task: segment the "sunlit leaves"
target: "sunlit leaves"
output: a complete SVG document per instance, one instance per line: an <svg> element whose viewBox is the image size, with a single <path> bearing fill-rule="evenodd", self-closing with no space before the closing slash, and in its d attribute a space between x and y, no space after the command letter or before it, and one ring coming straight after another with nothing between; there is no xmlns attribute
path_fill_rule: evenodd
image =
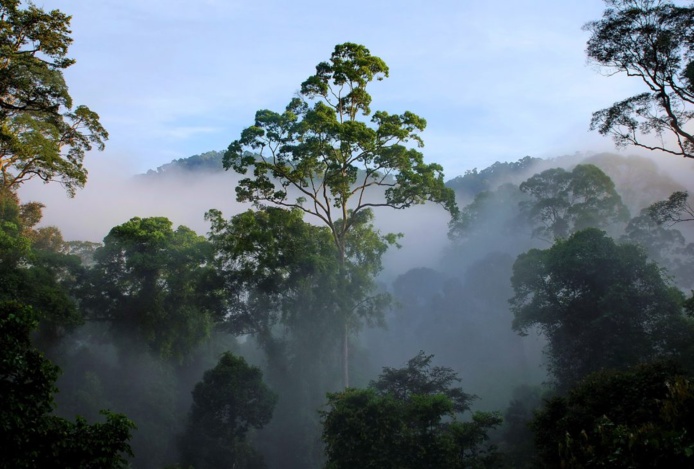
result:
<svg viewBox="0 0 694 469"><path fill-rule="evenodd" d="M370 97L365 88L372 81L388 75L388 69L381 59L373 56L364 46L347 43L337 46L329 62L322 62L316 68L316 73L303 83L299 96L291 101L282 114L264 110L257 113L255 125L243 131L241 137L230 145L224 160L225 167L244 174L252 166L254 176L241 180L236 190L238 200L259 202L266 201L285 206L298 208L321 219L333 231L338 249L344 249L344 234L339 232L335 225L338 219L347 219L346 227L352 225L348 218L373 205L403 208L429 201L440 203L453 213L456 209L453 193L444 186L442 169L439 165L423 163L423 154L410 147L412 143L422 147L420 133L426 127L426 121L413 113L393 114L378 110L369 121L360 120L360 115L370 116ZM258 156L252 157L246 152L256 152Z"/></svg>
<svg viewBox="0 0 694 469"><path fill-rule="evenodd" d="M69 28L70 17L57 10L47 12L31 4L24 9L20 9L20 2L12 0L3 3L0 9L0 103L0 187L15 190L24 182L32 178L38 178L46 182L59 181L71 195L86 183L87 172L82 163L85 153L93 148L102 150L108 134L99 122L99 116L84 106L74 107L62 71L75 62L65 56L72 41Z"/></svg>

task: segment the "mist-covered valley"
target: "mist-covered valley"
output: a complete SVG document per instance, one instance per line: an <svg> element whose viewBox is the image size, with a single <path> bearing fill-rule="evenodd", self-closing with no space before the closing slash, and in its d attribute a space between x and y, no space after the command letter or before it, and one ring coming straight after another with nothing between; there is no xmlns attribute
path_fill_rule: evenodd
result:
<svg viewBox="0 0 694 469"><path fill-rule="evenodd" d="M332 469L694 467L694 206L690 201L694 144L694 7L665 0L606 0L602 17L582 24L587 40L579 57L618 86L602 88L572 72L576 36L561 30L594 7L510 4L492 9L454 1L424 9L403 3L400 20L370 4L366 10L389 17L373 24L357 5L331 16L328 4L298 19L291 10L267 8L287 29L256 25L260 10L214 2L152 10L148 3L125 1L73 6L80 16L73 34L71 14L16 0L0 3L0 468ZM391 66L361 43L342 42L298 82L279 108L273 91L321 38L360 30L375 34L376 46L395 55ZM77 39L93 52L88 76L65 72L76 63L68 51ZM433 42L413 44L409 17L435 24ZM539 158L523 154L574 145L586 145L574 154ZM162 163L195 143L194 148L224 148ZM587 151L606 136L623 152ZM236 30L254 32L238 44L220 41ZM143 77L141 84L117 88L127 75ZM131 41L135 23L154 34ZM379 82L403 72L386 94ZM71 96L105 106L100 115ZM537 72L529 51L554 73ZM576 118L592 137L577 138ZM106 44L118 30L118 52Z"/></svg>
<svg viewBox="0 0 694 469"><path fill-rule="evenodd" d="M532 200L561 204L567 224L577 223L570 214L572 206L606 218L591 218L590 224L606 231L617 243L636 243L665 269L667 281L686 292L694 285L691 228L686 222L672 226L648 224L649 237L632 227L644 209L678 191L691 190L681 182L692 166L690 161L618 154L578 154L545 160L530 157L471 170L446 182L455 192L461 215L454 220L440 205L428 204L403 211L375 209L374 226L382 233L402 233L402 238L384 254L382 268L376 277L378 288L393 299L378 315L356 326L350 339L351 386L362 389L378 378L384 367L401 368L420 353L433 356L431 365L453 369L464 392L477 396L469 402L472 411L497 412L508 419L489 429L490 442L509 455L505 461L515 467L527 456L513 438L508 418L513 403L523 409L519 418L529 420L542 396L550 395L557 377L547 370L548 341L539 323L522 336L512 328L514 315L511 309L513 265L518 256L532 249L546 250L561 236L551 233L553 219L532 218ZM58 382L57 412L68 417L83 415L95 420L103 407L130 416L138 427L133 436L134 467L158 467L179 462L190 410L192 389L226 349L262 370L264 380L278 398L272 419L262 428L251 432L246 439L270 467L320 467L324 462L320 412L326 409L325 393L341 390L339 332L312 316L308 305L305 319L267 318L266 331L230 325L224 317L199 344L188 348L185 357L166 359L138 340L97 317L64 332L48 353L64 371ZM219 208L227 220L253 208L236 202L234 190L240 177L221 168L222 152L210 152L179 160L139 176L113 170L113 165L93 165L89 186L72 199L64 197L59 186L30 183L21 189L21 200L45 203L41 227L56 226L68 241L102 242L111 229L136 218L167 217L173 229L182 224L203 237L214 238L204 213ZM520 189L539 176L558 171L570 175L577 167L597 169L581 183L592 191L590 197L558 179L542 189L543 199ZM591 198L606 198L612 188L623 213L618 217ZM567 235L579 228L569 225ZM175 320L161 316L158 321Z"/></svg>

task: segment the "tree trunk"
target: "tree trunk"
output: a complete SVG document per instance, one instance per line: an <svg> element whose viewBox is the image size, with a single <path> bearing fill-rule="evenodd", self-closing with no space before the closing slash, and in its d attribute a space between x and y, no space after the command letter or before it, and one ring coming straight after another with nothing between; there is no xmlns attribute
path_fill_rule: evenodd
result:
<svg viewBox="0 0 694 469"><path fill-rule="evenodd" d="M344 388L349 388L349 334L348 329L347 318L345 318L344 328L343 335L342 358L343 376L343 380Z"/></svg>

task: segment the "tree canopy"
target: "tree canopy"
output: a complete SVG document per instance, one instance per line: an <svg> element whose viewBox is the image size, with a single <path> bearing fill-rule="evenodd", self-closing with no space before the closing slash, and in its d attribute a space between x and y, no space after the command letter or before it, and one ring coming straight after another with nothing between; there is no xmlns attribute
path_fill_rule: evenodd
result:
<svg viewBox="0 0 694 469"><path fill-rule="evenodd" d="M604 228L619 222L627 222L629 212L622 202L611 179L596 166L590 165L578 165L570 172L560 168L549 169L533 176L520 185L520 190L531 196L531 201L521 201L519 204L524 214L533 226L533 235L548 240L567 238L571 233L590 227Z"/></svg>
<svg viewBox="0 0 694 469"><path fill-rule="evenodd" d="M658 266L648 261L644 252L635 245L618 245L603 232L596 229L586 229L558 242L548 250L534 249L519 256L513 267L512 283L515 294L510 301L514 315L513 329L523 334L536 325L548 339L547 354L549 371L561 389L567 389L588 373L605 368L621 369L665 355L677 354L678 335L692 329L685 326L682 314L682 294L667 282Z"/></svg>
<svg viewBox="0 0 694 469"><path fill-rule="evenodd" d="M221 282L212 265L213 252L211 243L183 225L173 230L171 221L163 217L135 218L113 228L104 240L104 245L94 252L95 263L82 290L82 304L90 319L109 322L120 338L146 344L155 355L181 361L210 333L213 321L222 317Z"/></svg>
<svg viewBox="0 0 694 469"><path fill-rule="evenodd" d="M537 413L531 425L534 431L540 466L551 468L618 467L641 468L666 467L691 467L694 462L694 440L692 434L694 419L694 386L690 376L671 363L658 362L641 365L621 372L603 371L589 375L565 396L550 398Z"/></svg>
<svg viewBox="0 0 694 469"><path fill-rule="evenodd" d="M57 10L47 12L30 3L25 9L20 0L5 0L0 7L0 189L15 190L24 182L32 178L60 182L71 195L86 182L87 172L82 163L85 153L93 148L103 149L108 134L100 124L98 115L84 105L74 106L62 72L75 62L66 56L72 42L69 16Z"/></svg>
<svg viewBox="0 0 694 469"><path fill-rule="evenodd" d="M220 358L216 366L205 372L203 379L195 387L192 393L193 399L188 423L181 447L184 462L200 469L224 467L241 467L248 468L263 467L261 457L254 452L246 442L246 435L251 428L261 428L270 421L277 397L262 381L262 374L259 369L248 365L242 357L237 357L226 351Z"/></svg>
<svg viewBox="0 0 694 469"><path fill-rule="evenodd" d="M429 201L441 204L451 213L458 212L453 191L444 185L442 166L435 164L425 164L423 154L416 148L424 146L420 134L427 124L424 119L409 111L398 115L376 110L370 118L372 96L366 91L370 82L388 77L389 69L383 60L373 55L363 45L344 43L336 46L329 61L319 63L314 74L301 84L300 91L282 113L262 109L256 113L254 125L243 130L241 137L230 144L223 161L225 167L244 175L252 167L253 176L241 179L236 188L237 200L258 203L265 202L300 210L318 218L328 227L335 245L337 258L342 268L346 265L351 232L364 226L364 219L371 220L374 206L402 209ZM348 342L351 304L338 304L345 323L343 342L343 379L346 387L349 383Z"/></svg>
<svg viewBox="0 0 694 469"><path fill-rule="evenodd" d="M694 116L694 6L677 6L667 0L606 0L607 7L601 20L588 23L583 27L591 33L586 50L588 58L612 74L619 73L638 78L645 84L646 92L627 98L593 114L591 129L597 129L602 135L611 135L618 146L632 145L694 159L694 136L688 124ZM647 134L653 134L655 138L647 138Z"/></svg>
<svg viewBox="0 0 694 469"><path fill-rule="evenodd" d="M30 335L39 323L33 309L15 301L0 301L0 395L3 401L0 411L0 439L2 446L1 468L72 467L89 467L120 468L127 467L127 456L132 456L129 442L134 424L122 415L105 412L106 422L89 425L84 419L78 418L74 423L51 414L54 407L53 395L57 390L55 383L60 370L48 360L31 344Z"/></svg>
<svg viewBox="0 0 694 469"><path fill-rule="evenodd" d="M451 369L443 367L431 367L431 357L421 352L402 369L384 368L383 374L366 389L350 389L328 395L328 410L322 413L324 422L323 440L326 444L327 467L332 469L351 468L437 468L492 467L499 461L494 447L484 447L488 431L501 423L501 418L496 413L474 412L471 421L462 421L461 413L469 410L469 405L474 396L464 393L461 388L452 386L459 379Z"/></svg>
<svg viewBox="0 0 694 469"><path fill-rule="evenodd" d="M383 60L371 54L366 47L352 43L336 45L330 61L317 64L315 74L302 83L298 97L294 98L282 113L262 109L256 113L255 124L242 132L241 138L231 143L224 157L224 166L244 175L252 167L254 177L242 179L236 189L238 201L265 201L302 210L321 219L330 229L339 250L345 249L345 237L361 212L373 207L385 206L400 209L430 201L440 203L453 213L456 209L453 191L445 187L441 165L424 163L422 152L408 145L411 141L417 148L424 145L419 133L425 129L426 121L413 113L391 114L384 111L376 111L368 122L364 119L371 114L371 98L366 87L374 80L381 80L388 76L389 69Z"/></svg>

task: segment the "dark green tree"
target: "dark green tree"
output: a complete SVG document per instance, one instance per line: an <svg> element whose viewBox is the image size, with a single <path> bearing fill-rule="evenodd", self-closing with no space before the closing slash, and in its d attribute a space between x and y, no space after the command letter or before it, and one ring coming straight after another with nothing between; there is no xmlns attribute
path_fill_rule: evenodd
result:
<svg viewBox="0 0 694 469"><path fill-rule="evenodd" d="M564 397L555 397L547 400L532 422L539 459L539 467L554 468L558 467L575 468L597 467L614 468L692 467L694 463L694 385L691 378L676 366L669 363L643 364L623 372L603 371L590 375L583 380Z"/></svg>
<svg viewBox="0 0 694 469"><path fill-rule="evenodd" d="M69 255L62 252L64 244L60 233L55 226L35 229L35 225L40 221L42 205L37 203L20 204L15 194L10 193L4 198L0 198L0 301L17 301L32 308L40 314L39 330L36 343L46 352L65 335L84 322L72 294L78 278L83 272L78 257Z"/></svg>
<svg viewBox="0 0 694 469"><path fill-rule="evenodd" d="M419 134L426 126L425 120L410 112L392 115L383 111L376 111L369 121L371 98L366 88L371 82L388 76L389 70L384 61L373 55L362 45L346 43L337 45L329 61L317 65L315 74L302 83L298 97L294 98L282 114L264 109L256 113L255 124L242 132L240 139L231 143L224 157L224 165L244 175L252 167L253 176L241 180L236 188L238 201L265 202L298 209L319 219L330 230L340 265L347 259L348 239L353 228L375 207L402 209L429 201L440 203L453 213L456 209L453 191L445 187L441 165L425 164L421 152L409 146L408 142L423 146ZM349 384L348 361L349 313L352 304L339 306L344 318L343 353L343 377L345 386Z"/></svg>
<svg viewBox="0 0 694 469"><path fill-rule="evenodd" d="M57 390L54 384L59 372L58 368L48 360L31 344L30 335L39 323L32 309L17 302L0 301L0 394L2 401L0 408L0 448L2 453L0 467L9 469L47 467L112 468L128 467L126 456L132 455L128 442L134 425L125 416L103 411L107 422L88 425L85 420L78 417L75 423L50 414L54 408L53 395Z"/></svg>
<svg viewBox="0 0 694 469"><path fill-rule="evenodd" d="M520 202L520 208L533 226L533 236L550 241L567 237L572 233L589 227L604 228L616 223L627 222L629 214L614 186L612 180L597 167L593 165L578 165L570 172L560 168L549 169L533 176L520 185L520 190L530 196L532 200Z"/></svg>
<svg viewBox="0 0 694 469"><path fill-rule="evenodd" d="M385 368L383 374L366 389L347 389L341 392L328 395L328 410L322 413L324 424L323 438L328 458L327 468L434 468L493 467L498 461L498 456L492 447L484 447L488 431L501 423L501 418L495 413L474 412L470 421L463 421L460 414L469 411L470 402L474 397L453 386L458 379L451 369L431 366L431 357L421 352L402 369Z"/></svg>
<svg viewBox="0 0 694 469"><path fill-rule="evenodd" d="M173 230L171 222L163 217L135 218L112 229L104 240L104 246L94 252L95 265L91 268L91 274L83 288L81 302L91 320L109 322L119 339L146 345L156 356L180 362L184 361L193 349L209 336L213 324L221 319L223 312L221 297L221 281L212 264L214 252L211 243L183 225Z"/></svg>
<svg viewBox="0 0 694 469"><path fill-rule="evenodd" d="M560 240L548 250L532 250L518 257L513 268L512 284L515 294L510 301L514 315L513 329L524 335L531 327L538 327L548 340L546 352L548 369L560 390L566 390L587 374L605 368L621 369L662 356L675 355L681 352L676 345L683 343L679 336L691 330L682 314L682 294L665 280L658 266L648 261L644 252L635 245L619 245L598 229L588 229L576 233L565 240Z"/></svg>
<svg viewBox="0 0 694 469"><path fill-rule="evenodd" d="M583 27L591 33L586 50L588 58L611 74L623 74L643 80L646 92L625 99L593 114L591 130L597 129L602 135L611 135L618 146L635 146L690 158L694 158L694 137L688 124L694 116L694 6L677 6L667 0L606 0L607 7L601 20L590 22ZM648 134L653 134L655 138L648 139Z"/></svg>
<svg viewBox="0 0 694 469"><path fill-rule="evenodd" d="M88 174L82 163L85 152L95 147L101 150L108 135L99 122L98 115L85 106L74 106L62 73L75 62L66 55L71 44L70 17L57 9L47 12L30 3L23 8L21 0L4 0L0 5L0 187L0 198L5 190L15 191L22 183L35 177L46 182L57 181L64 186L69 195L73 195L76 189L84 186Z"/></svg>
<svg viewBox="0 0 694 469"><path fill-rule="evenodd" d="M184 464L189 464L198 469L207 469L224 467L255 468L264 467L261 456L254 451L246 441L249 430L253 428L261 428L270 421L277 398L262 381L262 374L259 369L248 365L244 359L226 351L214 368L205 372L203 380L196 385L193 391L193 402L186 431L181 440L180 448Z"/></svg>

